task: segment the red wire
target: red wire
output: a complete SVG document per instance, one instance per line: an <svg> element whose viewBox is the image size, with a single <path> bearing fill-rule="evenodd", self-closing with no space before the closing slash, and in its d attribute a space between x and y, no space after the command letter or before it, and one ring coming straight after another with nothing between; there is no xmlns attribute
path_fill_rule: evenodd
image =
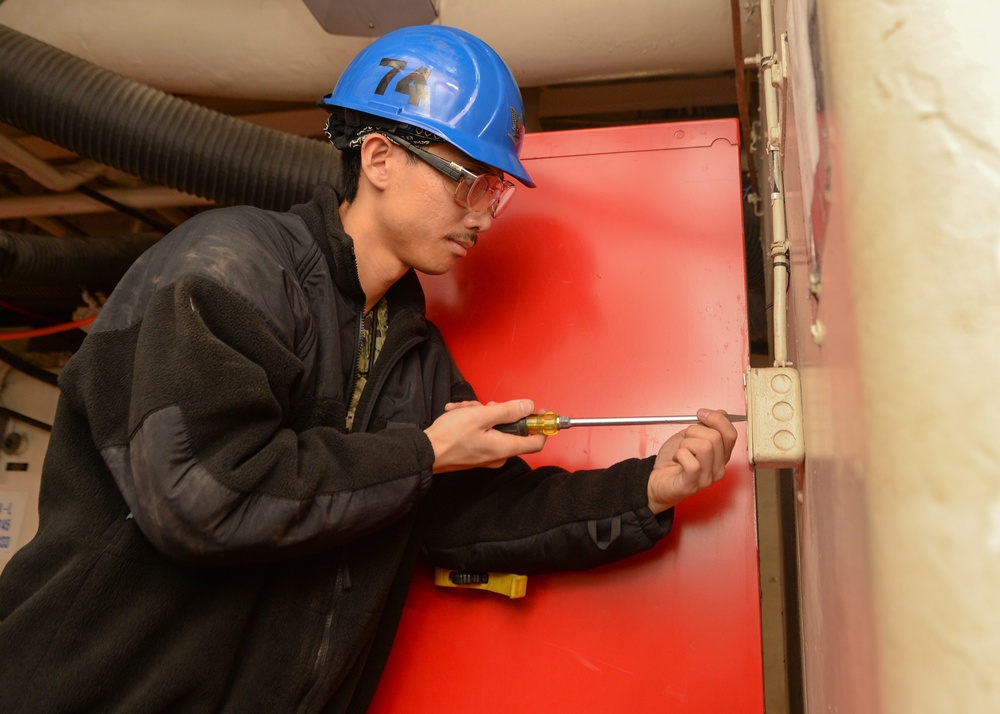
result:
<svg viewBox="0 0 1000 714"><path fill-rule="evenodd" d="M7 341L38 337L79 328L83 327L90 324L94 321L95 317L90 317L59 325L16 332L0 333L0 341Z"/></svg>
<svg viewBox="0 0 1000 714"><path fill-rule="evenodd" d="M5 300L0 300L0 307L1 307L49 324L58 324L58 320L39 314L27 309L17 306Z"/></svg>

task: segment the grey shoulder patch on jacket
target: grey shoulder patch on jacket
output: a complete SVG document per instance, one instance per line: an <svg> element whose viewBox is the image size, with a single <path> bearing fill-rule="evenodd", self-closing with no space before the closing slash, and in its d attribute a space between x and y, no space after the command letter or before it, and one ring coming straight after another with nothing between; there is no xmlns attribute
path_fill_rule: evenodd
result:
<svg viewBox="0 0 1000 714"><path fill-rule="evenodd" d="M189 219L140 256L122 278L91 330L97 332L127 328L141 319L153 293L187 276L205 278L244 296L250 302L283 297L290 287L307 291L311 286L324 285L330 279L326 263L318 246L302 220L296 216L277 214L243 206L211 210ZM268 314L272 305L260 306L263 313Z"/></svg>
<svg viewBox="0 0 1000 714"><path fill-rule="evenodd" d="M295 499L257 492L243 494L220 483L194 456L179 407L170 406L148 415L128 446L106 448L101 453L144 535L165 555L183 561L194 561L224 554L227 561L238 561L256 552L310 543L329 546L372 528L373 501L405 501L422 489L423 473L367 489L317 493L306 499ZM136 472L145 474L141 480L135 477Z"/></svg>

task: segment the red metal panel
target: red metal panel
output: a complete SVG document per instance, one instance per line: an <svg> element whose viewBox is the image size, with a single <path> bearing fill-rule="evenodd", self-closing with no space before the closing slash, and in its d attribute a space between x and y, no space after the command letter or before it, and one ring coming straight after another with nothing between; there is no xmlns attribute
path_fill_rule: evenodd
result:
<svg viewBox="0 0 1000 714"><path fill-rule="evenodd" d="M483 401L531 397L539 407L576 417L680 414L706 405L744 412L742 377L748 357L737 123L727 120L527 135L524 160L539 189L520 189L509 210L450 275L425 280L430 312ZM623 562L582 573L529 577L527 597L519 601L480 591L433 587L430 567L418 569L392 656L372 712L539 712L678 711L709 714L764 711L753 475L746 462L744 426L739 424L740 438L725 480L677 507L674 532L649 552ZM676 427L574 428L552 437L533 463L557 463L573 469L607 464L626 457L652 455Z"/></svg>

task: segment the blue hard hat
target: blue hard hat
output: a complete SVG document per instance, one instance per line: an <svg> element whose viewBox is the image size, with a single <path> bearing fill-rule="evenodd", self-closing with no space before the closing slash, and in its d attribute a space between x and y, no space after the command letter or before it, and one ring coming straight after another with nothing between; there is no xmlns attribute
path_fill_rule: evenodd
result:
<svg viewBox="0 0 1000 714"><path fill-rule="evenodd" d="M474 159L511 175L530 188L535 186L519 158L524 132L524 108L519 89L509 68L494 50L477 37L456 28L434 25L403 27L379 38L357 55L343 72L333 92L322 99L321 104L332 111L338 108L366 113L431 132L458 148Z"/></svg>

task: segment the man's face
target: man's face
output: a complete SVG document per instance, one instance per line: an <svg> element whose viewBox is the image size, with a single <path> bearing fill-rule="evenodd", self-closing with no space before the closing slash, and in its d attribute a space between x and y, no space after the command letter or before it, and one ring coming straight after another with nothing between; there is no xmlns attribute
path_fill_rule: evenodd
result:
<svg viewBox="0 0 1000 714"><path fill-rule="evenodd" d="M436 275L445 273L476 244L478 233L491 227L492 217L489 210L475 211L455 201L456 182L422 160L412 160L408 150L393 144L395 154L392 159L398 180L393 183L391 200L385 218L389 225L389 247L397 258L407 266L427 274ZM489 170L449 144L435 144L425 148L430 152L463 166L474 173L481 173Z"/></svg>

